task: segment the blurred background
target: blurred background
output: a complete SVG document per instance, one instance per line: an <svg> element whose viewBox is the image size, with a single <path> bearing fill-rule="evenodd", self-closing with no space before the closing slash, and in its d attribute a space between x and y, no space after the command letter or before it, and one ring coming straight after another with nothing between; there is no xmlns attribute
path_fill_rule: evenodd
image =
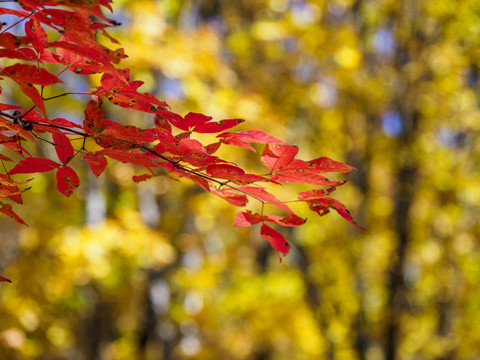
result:
<svg viewBox="0 0 480 360"><path fill-rule="evenodd" d="M136 1L114 0L114 18L124 24L113 31L129 56L123 66L132 68L133 78L146 81L143 90L159 95L178 113L201 112L218 119L240 117L248 120L238 130L258 127L299 146L304 160L325 155L358 168L332 196L345 203L358 223L367 228L363 233L334 213L321 218L306 211L307 224L285 233L293 249L282 264L267 242L258 237L258 229L232 228L237 209L187 183L161 178L136 185L130 179L139 169L112 162L107 173L96 179L79 158L74 165L82 175L80 188L68 200L56 192L54 178L48 173L35 175L32 189L24 194L25 206L15 208L30 226L26 228L0 216L0 273L15 282L0 285L0 359L144 360L169 359L287 360L292 359L392 360L397 359L479 359L480 350L479 151L480 116L478 95L480 88L480 2L473 0L356 0L183 0ZM69 97L50 104L49 115L81 120L85 98ZM106 115L113 120L151 127L151 116L106 106ZM228 147L225 155L253 171L259 157ZM97 84L82 82L72 76L76 87L87 89ZM41 146L36 151L54 156L54 148Z"/></svg>

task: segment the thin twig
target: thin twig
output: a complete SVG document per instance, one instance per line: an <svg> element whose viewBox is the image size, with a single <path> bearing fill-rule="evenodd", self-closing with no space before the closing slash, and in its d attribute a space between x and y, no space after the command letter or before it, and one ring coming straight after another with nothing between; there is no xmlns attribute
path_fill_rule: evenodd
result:
<svg viewBox="0 0 480 360"><path fill-rule="evenodd" d="M29 132L35 137L38 139L48 143L54 146L56 145L56 144L50 141L39 136L35 133L33 131Z"/></svg>
<svg viewBox="0 0 480 360"><path fill-rule="evenodd" d="M263 204L267 203L267 202L257 197L256 196L234 186L216 179L204 174L199 172L193 171L179 164L175 161L161 154L156 151L145 146L141 146L140 148L150 152L158 157L167 161L172 164L176 168L186 172L206 179L215 182L221 186L225 186L249 196L259 201Z"/></svg>
<svg viewBox="0 0 480 360"><path fill-rule="evenodd" d="M6 117L13 120L14 118L14 116L10 114L6 113L2 111L0 111L0 115L4 117Z"/></svg>
<svg viewBox="0 0 480 360"><path fill-rule="evenodd" d="M22 18L15 23L10 26L2 31L0 33L1 34L5 32L15 26L28 18L30 18L30 16L35 12L34 10L26 17Z"/></svg>

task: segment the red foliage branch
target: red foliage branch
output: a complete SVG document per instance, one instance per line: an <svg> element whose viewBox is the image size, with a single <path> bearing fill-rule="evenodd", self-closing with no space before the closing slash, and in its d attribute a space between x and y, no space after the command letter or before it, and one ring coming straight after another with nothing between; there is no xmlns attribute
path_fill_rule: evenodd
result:
<svg viewBox="0 0 480 360"><path fill-rule="evenodd" d="M234 226L246 226L262 223L260 235L267 240L278 253L286 256L290 247L281 234L265 223L270 223L282 226L297 226L306 223L286 204L259 184L268 182L280 185L288 182L309 184L324 187L299 193L297 201L306 203L313 212L323 215L334 209L347 220L359 228L343 204L329 197L330 193L346 181L331 181L323 174L331 172L349 172L354 168L323 156L307 162L296 158L299 149L261 130L227 132L245 120L239 119L213 121L211 117L196 113L189 113L184 117L171 111L168 105L151 94L137 91L143 82L130 80L130 70L118 67L120 60L126 57L122 49L111 50L97 41L98 34L106 36L114 43L119 43L107 33L106 29L119 24L103 15L101 7L111 10L110 0L77 1L73 0L18 0L19 10L0 8L0 13L18 17L17 23L24 23L25 35L16 35L10 32L10 28L0 29L0 57L18 61L10 66L0 67L0 79L9 78L18 84L25 95L31 100L32 106L26 110L16 104L0 103L0 144L15 156L16 160L0 153L1 163L9 162L13 164L9 171L0 175L0 197L22 204L21 187L25 182L13 181L10 175L52 171L56 172L57 189L68 198L79 185L79 177L69 165L73 158L81 155L97 178L106 169L108 158L142 167L147 172L132 179L136 182L167 174L190 179L204 189L236 206L245 207L251 198L262 203L262 212L258 214L248 211L239 211ZM87 76L91 74L102 74L99 86L89 92L90 99L85 108L83 125L62 118L49 119L45 102L73 93L64 93L48 98L43 97L45 88L62 82L61 74L67 70L78 76ZM269 172L264 175L251 174L234 164L214 155L222 145L234 145L254 151L253 143L266 144L260 159ZM144 129L130 125L124 125L104 118L102 104L105 100L120 107L152 114L152 128ZM32 157L22 144L41 139L55 147L58 160ZM205 145L194 138L195 133L217 134L218 141ZM21 223L25 224L8 203L0 202L0 211ZM287 214L286 216L266 215L263 208L265 204L270 204ZM51 71L53 64L62 69L55 76ZM103 149L95 151L90 150L92 141ZM49 27L59 37L51 41L52 31L46 32ZM72 144L80 139L82 143L81 147ZM51 140L45 138L45 133L51 134Z"/></svg>

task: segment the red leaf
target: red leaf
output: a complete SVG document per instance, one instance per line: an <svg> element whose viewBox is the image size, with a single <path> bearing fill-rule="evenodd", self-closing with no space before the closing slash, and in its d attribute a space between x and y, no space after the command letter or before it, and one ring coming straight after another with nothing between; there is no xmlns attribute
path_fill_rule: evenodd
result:
<svg viewBox="0 0 480 360"><path fill-rule="evenodd" d="M126 87L129 85L128 80L130 77L130 73L128 69L124 69L127 71L123 71L120 69L116 69L117 71L112 72L104 73L100 81L103 89L109 91L117 92L117 91Z"/></svg>
<svg viewBox="0 0 480 360"><path fill-rule="evenodd" d="M185 124L190 128L194 127L199 126L211 120L212 118L211 116L207 116L203 114L199 113L195 113L189 112L185 117Z"/></svg>
<svg viewBox="0 0 480 360"><path fill-rule="evenodd" d="M337 188L334 186L331 187L326 189L319 189L309 190L304 192L300 192L298 195L298 199L301 200L314 197L322 197L327 196L335 190ZM348 181L349 180L339 181L340 185L342 185Z"/></svg>
<svg viewBox="0 0 480 360"><path fill-rule="evenodd" d="M205 148L202 143L201 144L198 140L185 138L179 141L177 147L177 151L179 155L183 156L189 153L194 152L202 153L206 155L208 155Z"/></svg>
<svg viewBox="0 0 480 360"><path fill-rule="evenodd" d="M0 142L4 146L6 147L13 152L24 158L26 158L26 154L28 156L31 156L31 154L23 147L17 143L9 142Z"/></svg>
<svg viewBox="0 0 480 360"><path fill-rule="evenodd" d="M68 197L73 194L73 190L79 186L79 177L72 168L68 166L63 166L65 167L60 167L57 171L56 175L57 183L57 187L58 191Z"/></svg>
<svg viewBox="0 0 480 360"><path fill-rule="evenodd" d="M235 184L244 185L245 185L257 182L271 182L280 184L276 182L269 179L265 177L253 174L243 174L237 178L233 180L232 180Z"/></svg>
<svg viewBox="0 0 480 360"><path fill-rule="evenodd" d="M107 96L108 100L112 103L119 106L130 109L133 109L149 113L156 113L159 107L164 108L168 106L166 103L162 102L157 99L152 95L148 93L141 94L136 92L122 91L115 94L106 95L102 94L101 95Z"/></svg>
<svg viewBox="0 0 480 360"><path fill-rule="evenodd" d="M94 95L88 103L86 108L84 112L85 116L83 123L83 127L86 133L91 135L95 133L99 128L104 116L103 111L101 108L102 102L100 97Z"/></svg>
<svg viewBox="0 0 480 360"><path fill-rule="evenodd" d="M32 173L41 172L45 172L53 170L61 166L59 164L51 160L43 158L27 157L19 162L13 169L9 171L9 175L18 174Z"/></svg>
<svg viewBox="0 0 480 360"><path fill-rule="evenodd" d="M114 125L105 129L101 134L109 134L117 138L122 139L134 141L139 145L140 145L155 141L158 139L158 135L155 129L141 129L137 127L129 125Z"/></svg>
<svg viewBox="0 0 480 360"><path fill-rule="evenodd" d="M8 14L17 16L23 18L27 18L31 15L29 13L24 11L12 9L6 8L0 8L0 14Z"/></svg>
<svg viewBox="0 0 480 360"><path fill-rule="evenodd" d="M57 46L56 51L57 53L60 58L60 60L63 64L68 65L73 64L80 57L74 52Z"/></svg>
<svg viewBox="0 0 480 360"><path fill-rule="evenodd" d="M46 70L32 65L22 64L18 63L4 68L0 71L0 75L3 75L9 77L18 83L25 83L36 84L46 86L62 82L62 81L52 74Z"/></svg>
<svg viewBox="0 0 480 360"><path fill-rule="evenodd" d="M294 214L291 214L284 217L272 215L267 215L262 217L262 220L271 222L279 225L293 227L303 225L306 221L306 220Z"/></svg>
<svg viewBox="0 0 480 360"><path fill-rule="evenodd" d="M218 150L222 143L223 142L219 141L218 142L210 144L205 147L208 154L210 154L210 155L214 153Z"/></svg>
<svg viewBox="0 0 480 360"><path fill-rule="evenodd" d="M0 202L0 212L12 218L16 221L20 223L29 226L12 210L12 206L9 204L7 204Z"/></svg>
<svg viewBox="0 0 480 360"><path fill-rule="evenodd" d="M85 156L84 160L86 161L90 168L93 173L98 177L102 174L106 167L108 163L107 158L106 160L105 156L90 152Z"/></svg>
<svg viewBox="0 0 480 360"><path fill-rule="evenodd" d="M48 124L59 125L73 128L77 128L82 129L82 126L79 125L63 118L57 118L53 119L44 119Z"/></svg>
<svg viewBox="0 0 480 360"><path fill-rule="evenodd" d="M293 211L285 203L281 201L273 195L266 191L264 188L251 186L243 186L238 188L251 195L265 203L272 204L283 210L287 211L289 213L293 214Z"/></svg>
<svg viewBox="0 0 480 360"><path fill-rule="evenodd" d="M207 166L206 171L211 177L226 179L230 180L234 180L245 174L244 170L237 166L225 164L212 164Z"/></svg>
<svg viewBox="0 0 480 360"><path fill-rule="evenodd" d="M257 224L261 222L261 215L259 214L252 214L250 210L246 212L237 212L236 217L234 225L236 227L247 227L253 224Z"/></svg>
<svg viewBox="0 0 480 360"><path fill-rule="evenodd" d="M20 87L21 87L24 94L27 95L40 110L43 113L45 113L45 108L43 100L40 94L36 88L30 83L23 82L25 83L19 83Z"/></svg>
<svg viewBox="0 0 480 360"><path fill-rule="evenodd" d="M132 177L132 180L137 183L147 180L153 177L151 174L141 174L143 175L136 176L136 175Z"/></svg>
<svg viewBox="0 0 480 360"><path fill-rule="evenodd" d="M161 116L170 122L170 124L181 130L186 131L190 130L189 129L184 118L180 115L169 111L159 111L158 110L157 115Z"/></svg>
<svg viewBox="0 0 480 360"><path fill-rule="evenodd" d="M31 40L27 37L17 36L11 33L7 32L2 32L4 33L0 33L0 46L1 46L8 49L15 49L22 45L27 45L30 41ZM0 9L0 15L1 13L1 7Z"/></svg>
<svg viewBox="0 0 480 360"><path fill-rule="evenodd" d="M55 144L55 148L57 155L59 159L64 165L68 163L74 156L74 150L69 138L65 134L61 133L52 133L52 137Z"/></svg>
<svg viewBox="0 0 480 360"><path fill-rule="evenodd" d="M271 176L271 180L282 182L302 183L307 184L329 186L339 186L346 182L344 181L334 181L330 180L324 176L314 171L300 169L298 170L290 170L278 172Z"/></svg>
<svg viewBox="0 0 480 360"><path fill-rule="evenodd" d="M268 168L273 172L285 168L289 164L290 164L297 154L298 152L298 147L296 146L280 144L267 144L262 154L261 159L264 164Z"/></svg>
<svg viewBox="0 0 480 360"><path fill-rule="evenodd" d="M0 154L0 160L5 161L11 162L13 160L8 157L2 154Z"/></svg>
<svg viewBox="0 0 480 360"><path fill-rule="evenodd" d="M309 199L305 200L311 210L315 211L317 213L321 216L328 214L331 208L335 209L341 216L354 225L363 230L365 229L357 224L352 217L349 212L343 204L337 200L330 198L326 197L317 198Z"/></svg>
<svg viewBox="0 0 480 360"><path fill-rule="evenodd" d="M31 49L25 48L17 49L19 50L5 48L1 48L0 51L0 58L5 58L18 59L26 61L32 61L36 60L36 53Z"/></svg>
<svg viewBox="0 0 480 360"><path fill-rule="evenodd" d="M109 73L105 73L101 80L102 86L97 88L98 90L97 94L107 97L110 102L116 105L127 108L134 109L150 113L157 113L158 110L166 109L168 106L166 103L159 100L153 95L148 93L141 93L137 92L137 89L143 82L136 81L128 82L129 75L128 71L123 73L116 68L115 71L110 71Z"/></svg>
<svg viewBox="0 0 480 360"><path fill-rule="evenodd" d="M31 19L25 23L25 31L26 35L33 38L32 44L38 53L41 53L48 43L48 37L46 33L38 20L34 19Z"/></svg>
<svg viewBox="0 0 480 360"><path fill-rule="evenodd" d="M22 107L17 105L5 104L1 103L0 106L0 111L11 110L15 110L22 109ZM1 58L1 53L0 56Z"/></svg>
<svg viewBox="0 0 480 360"><path fill-rule="evenodd" d="M0 276L0 282L10 282L11 284L12 281L2 276Z"/></svg>
<svg viewBox="0 0 480 360"><path fill-rule="evenodd" d="M307 162L306 165L310 169L322 172L341 172L346 173L356 169L343 163L335 161L327 157L321 157Z"/></svg>
<svg viewBox="0 0 480 360"><path fill-rule="evenodd" d="M209 155L204 147L198 140L185 138L179 141L177 146L168 148L169 151L176 150L176 154L180 155L182 161L189 163L195 166L203 166L215 163L218 159L217 157Z"/></svg>
<svg viewBox="0 0 480 360"><path fill-rule="evenodd" d="M8 196L8 200L9 199L15 202L15 203L22 204L23 204L23 200L21 194L22 193L17 193L19 194L16 194ZM25 190L24 191L20 191L20 192L24 192Z"/></svg>
<svg viewBox="0 0 480 360"><path fill-rule="evenodd" d="M165 117L164 117L159 114L155 114L154 122L157 129L158 128L160 130L166 131L170 133L172 132L172 129L170 124Z"/></svg>
<svg viewBox="0 0 480 360"><path fill-rule="evenodd" d="M198 184L201 188L210 193L210 189L209 180L197 175L189 173L190 172L179 171L176 169L173 170L178 174L179 177L187 178L193 181Z"/></svg>
<svg viewBox="0 0 480 360"><path fill-rule="evenodd" d="M255 152L256 150L249 144L254 143L263 143L267 144L270 143L286 144L286 142L269 134L262 130L250 130L233 133L226 132L216 136L222 138L224 143L238 146L246 148Z"/></svg>
<svg viewBox="0 0 480 360"><path fill-rule="evenodd" d="M286 241L282 234L275 230L265 224L263 224L261 228L261 232L260 234L262 238L266 239L277 252L280 255L280 253L286 256L290 249L290 245ZM280 257L280 262L283 259Z"/></svg>
<svg viewBox="0 0 480 360"><path fill-rule="evenodd" d="M123 163L131 163L131 164L144 167L149 169L157 166L150 157L146 153L140 152L131 152L109 148L96 152L102 155L107 156Z"/></svg>
<svg viewBox="0 0 480 360"><path fill-rule="evenodd" d="M248 199L245 194L240 194L229 191L224 189L220 191L216 191L218 190L212 188L212 189L209 190L214 194L222 198L228 202L236 206L240 206L240 207L244 206L248 203Z"/></svg>
<svg viewBox="0 0 480 360"><path fill-rule="evenodd" d="M55 54L50 51L51 50L45 49L44 49L42 53L40 55L40 61L49 62L47 63L52 63L56 64L61 62L59 57Z"/></svg>
<svg viewBox="0 0 480 360"><path fill-rule="evenodd" d="M117 150L123 150L123 151L136 149L138 146L134 141L130 140L126 140L118 138L109 134L99 133L101 134L95 134L93 137L96 143L100 146L104 148L111 148Z"/></svg>
<svg viewBox="0 0 480 360"><path fill-rule="evenodd" d="M210 122L199 125L194 127L193 130L194 132L203 133L215 133L227 130L228 129L232 128L245 121L246 120L240 119L229 119L225 120L221 120L216 122Z"/></svg>

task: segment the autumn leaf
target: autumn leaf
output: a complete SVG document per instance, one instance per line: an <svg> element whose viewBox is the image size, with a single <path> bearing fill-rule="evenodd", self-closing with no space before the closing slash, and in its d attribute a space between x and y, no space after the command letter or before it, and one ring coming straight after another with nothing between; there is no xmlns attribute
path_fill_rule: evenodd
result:
<svg viewBox="0 0 480 360"><path fill-rule="evenodd" d="M133 181L138 183L139 182L147 180L153 177L153 175L149 174L144 174L137 176L138 175L134 175L132 178Z"/></svg>
<svg viewBox="0 0 480 360"><path fill-rule="evenodd" d="M268 204L272 204L285 211L292 214L294 213L290 207L270 193L263 188L259 187L251 186L242 186L238 188L238 189L257 198L263 202Z"/></svg>
<svg viewBox="0 0 480 360"><path fill-rule="evenodd" d="M320 197L327 196L331 193L336 189L336 186L338 186L342 185L348 181L346 180L342 181L340 181L338 185L330 187L326 189L318 189L310 190L298 193L298 199L303 200L309 198Z"/></svg>
<svg viewBox="0 0 480 360"><path fill-rule="evenodd" d="M266 215L262 217L262 220L274 223L278 225L292 227L294 227L302 225L306 222L306 220L294 214L291 214L284 217L273 215Z"/></svg>
<svg viewBox="0 0 480 360"><path fill-rule="evenodd" d="M318 171L323 172L343 172L341 173L349 172L356 169L341 162L335 161L327 157L321 157L307 162L306 165L309 169Z"/></svg>
<svg viewBox="0 0 480 360"><path fill-rule="evenodd" d="M270 143L274 143L285 144L286 142L269 134L262 130L258 130L250 130L233 133L228 132L217 135L217 137L222 138L224 143L237 146L246 148L255 152L256 150L249 144L254 143L263 143L265 144Z"/></svg>
<svg viewBox="0 0 480 360"><path fill-rule="evenodd" d="M0 282L10 282L11 284L12 281L2 276L0 276Z"/></svg>
<svg viewBox="0 0 480 360"><path fill-rule="evenodd" d="M12 218L16 221L20 223L28 226L13 210L11 205L6 203L0 202L0 212Z"/></svg>
<svg viewBox="0 0 480 360"><path fill-rule="evenodd" d="M158 135L155 129L141 129L137 127L130 125L114 125L106 128L101 134L108 134L114 137L121 139L133 141L140 145L152 142L158 139Z"/></svg>
<svg viewBox="0 0 480 360"><path fill-rule="evenodd" d="M237 212L234 225L236 227L248 227L252 225L253 224L257 224L261 222L262 221L261 216L260 214L254 214L253 215L251 211L239 211L241 212Z"/></svg>
<svg viewBox="0 0 480 360"><path fill-rule="evenodd" d="M17 49L1 48L0 51L0 58L4 58L17 59L27 61L34 61L37 57L35 52L31 49L25 48Z"/></svg>
<svg viewBox="0 0 480 360"><path fill-rule="evenodd" d="M262 238L266 239L279 255L281 262L282 260L280 254L287 255L290 249L290 246L282 234L270 227L263 223L260 234Z"/></svg>
<svg viewBox="0 0 480 360"><path fill-rule="evenodd" d="M298 152L298 147L296 146L281 144L267 144L262 154L261 159L265 166L273 172L285 168L289 164L290 164L297 154Z"/></svg>
<svg viewBox="0 0 480 360"><path fill-rule="evenodd" d="M2 161L6 161L11 162L14 161L10 158L2 154L0 154L0 160Z"/></svg>
<svg viewBox="0 0 480 360"><path fill-rule="evenodd" d="M65 165L73 158L74 154L74 150L69 138L65 134L61 133L53 133L52 136L55 145L55 149L58 157L61 162Z"/></svg>
<svg viewBox="0 0 480 360"><path fill-rule="evenodd" d="M98 177L102 174L108 164L108 162L104 155L89 152L84 158L93 173Z"/></svg>
<svg viewBox="0 0 480 360"><path fill-rule="evenodd" d="M228 129L232 128L245 121L246 120L240 119L225 119L227 120L222 120L215 122L210 122L199 125L194 127L193 130L194 132L203 133L215 133L227 130Z"/></svg>
<svg viewBox="0 0 480 360"><path fill-rule="evenodd" d="M34 87L32 83L28 82L20 82L18 83L22 90L24 94L30 98L34 104L36 106L37 106L42 113L45 113L45 107L43 99L40 94L38 90Z"/></svg>
<svg viewBox="0 0 480 360"><path fill-rule="evenodd" d="M74 189L78 187L80 182L77 174L70 166L59 167L56 174L57 184L57 188L59 192L68 197L73 194Z"/></svg>
<svg viewBox="0 0 480 360"><path fill-rule="evenodd" d="M222 198L233 205L243 207L241 206L245 206L248 203L248 199L246 195L237 193L227 190L223 189L219 191L215 189L211 188L210 191L211 192L216 195Z"/></svg>
<svg viewBox="0 0 480 360"><path fill-rule="evenodd" d="M186 124L185 120L181 115L174 113L170 111L165 111L159 110L161 111L157 111L156 115L162 117L168 121L172 125L179 129L184 131L188 131L189 129L188 125Z"/></svg>
<svg viewBox="0 0 480 360"><path fill-rule="evenodd" d="M328 214L331 208L335 210L345 219L360 229L365 230L365 229L356 223L350 213L342 203L337 200L331 198L325 197L319 198L311 198L304 200L306 202L310 209L314 211L321 216Z"/></svg>
<svg viewBox="0 0 480 360"><path fill-rule="evenodd" d="M27 157L19 162L13 169L9 171L9 175L18 174L34 173L41 172L45 172L53 170L61 166L59 164L49 159L32 157Z"/></svg>
<svg viewBox="0 0 480 360"><path fill-rule="evenodd" d="M193 128L199 126L212 120L212 116L207 116L203 114L199 113L194 113L190 112L185 116L184 121L185 125L189 128Z"/></svg>
<svg viewBox="0 0 480 360"><path fill-rule="evenodd" d="M280 171L272 175L271 179L278 182L288 183L286 182L295 183L301 183L314 185L325 186L339 186L346 182L342 181L335 181L331 180L315 171L309 171L309 169L300 169L294 170Z"/></svg>
<svg viewBox="0 0 480 360"><path fill-rule="evenodd" d="M43 52L43 49L47 46L48 42L48 37L40 22L35 19L31 19L25 23L25 31L26 35L32 38L32 44L37 52L39 53Z"/></svg>
<svg viewBox="0 0 480 360"><path fill-rule="evenodd" d="M13 65L6 67L0 70L0 75L6 76L10 78L20 84L26 83L46 86L62 82L59 78L42 68L31 65L17 63Z"/></svg>
<svg viewBox="0 0 480 360"><path fill-rule="evenodd" d="M218 178L233 180L237 179L246 173L245 171L237 166L233 165L225 164L209 164L206 169L207 174L213 177Z"/></svg>
<svg viewBox="0 0 480 360"><path fill-rule="evenodd" d="M92 98L87 104L86 108L84 112L85 116L83 123L83 128L87 134L93 134L97 132L100 126L103 119L103 111L101 108L102 102L101 98L96 96L92 96Z"/></svg>

